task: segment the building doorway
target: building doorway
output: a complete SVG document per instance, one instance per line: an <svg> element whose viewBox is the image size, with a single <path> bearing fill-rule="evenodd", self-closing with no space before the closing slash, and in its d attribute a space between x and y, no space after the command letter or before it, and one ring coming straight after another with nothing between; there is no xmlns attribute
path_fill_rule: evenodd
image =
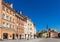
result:
<svg viewBox="0 0 60 42"><path fill-rule="evenodd" d="M60 32L58 35L58 38L60 38Z"/></svg>
<svg viewBox="0 0 60 42"><path fill-rule="evenodd" d="M13 34L13 38L11 39L15 39L15 34Z"/></svg>
<svg viewBox="0 0 60 42"><path fill-rule="evenodd" d="M20 38L21 40L21 36L20 34Z"/></svg>
<svg viewBox="0 0 60 42"><path fill-rule="evenodd" d="M18 34L16 34L17 40L18 38Z"/></svg>
<svg viewBox="0 0 60 42"><path fill-rule="evenodd" d="M26 33L25 35L25 40L26 38Z"/></svg>
<svg viewBox="0 0 60 42"><path fill-rule="evenodd" d="M8 39L8 33L3 33L3 39Z"/></svg>

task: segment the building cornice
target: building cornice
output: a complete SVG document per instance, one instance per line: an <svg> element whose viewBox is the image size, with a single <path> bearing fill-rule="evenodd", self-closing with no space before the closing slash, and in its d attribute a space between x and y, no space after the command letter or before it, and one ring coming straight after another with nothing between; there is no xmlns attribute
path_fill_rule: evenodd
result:
<svg viewBox="0 0 60 42"><path fill-rule="evenodd" d="M2 1L2 4L12 11L16 13L16 12L13 8L9 7L6 3Z"/></svg>

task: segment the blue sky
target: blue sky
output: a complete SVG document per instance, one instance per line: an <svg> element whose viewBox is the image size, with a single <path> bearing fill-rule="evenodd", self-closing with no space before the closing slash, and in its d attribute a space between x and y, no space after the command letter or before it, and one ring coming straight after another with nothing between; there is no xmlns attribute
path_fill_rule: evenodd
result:
<svg viewBox="0 0 60 42"><path fill-rule="evenodd" d="M46 25L48 24L49 27L55 29L60 32L60 0L5 0L5 2L13 3L14 7L14 9L18 11L19 9L19 11L23 11L24 15L26 15L30 18L31 18L34 23L35 23L37 31L40 30L40 31L45 29L46 31Z"/></svg>

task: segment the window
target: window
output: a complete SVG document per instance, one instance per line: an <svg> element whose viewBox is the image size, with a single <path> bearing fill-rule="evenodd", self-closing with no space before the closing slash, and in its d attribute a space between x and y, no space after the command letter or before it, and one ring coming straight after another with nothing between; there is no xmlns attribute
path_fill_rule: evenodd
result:
<svg viewBox="0 0 60 42"><path fill-rule="evenodd" d="M15 14L16 13L13 13L13 17Z"/></svg>
<svg viewBox="0 0 60 42"><path fill-rule="evenodd" d="M8 24L7 22L5 27L8 28Z"/></svg>
<svg viewBox="0 0 60 42"><path fill-rule="evenodd" d="M8 23L8 28L10 28L10 25Z"/></svg>
<svg viewBox="0 0 60 42"><path fill-rule="evenodd" d="M11 10L10 13L11 15Z"/></svg>
<svg viewBox="0 0 60 42"><path fill-rule="evenodd" d="M12 11L11 14L12 16Z"/></svg>
<svg viewBox="0 0 60 42"><path fill-rule="evenodd" d="M30 32L30 36L32 33L33 32Z"/></svg>
<svg viewBox="0 0 60 42"><path fill-rule="evenodd" d="M10 27L11 29L11 25L10 23Z"/></svg>
<svg viewBox="0 0 60 42"><path fill-rule="evenodd" d="M5 27L5 22L2 22L2 26Z"/></svg>
<svg viewBox="0 0 60 42"><path fill-rule="evenodd" d="M10 11L11 16L12 14L12 12Z"/></svg>
<svg viewBox="0 0 60 42"><path fill-rule="evenodd" d="M10 17L8 17L9 22L10 21Z"/></svg>
<svg viewBox="0 0 60 42"><path fill-rule="evenodd" d="M8 16L6 16L6 20L8 20Z"/></svg>
<svg viewBox="0 0 60 42"><path fill-rule="evenodd" d="M5 7L3 6L2 5L2 10L4 10L5 12Z"/></svg>
<svg viewBox="0 0 60 42"><path fill-rule="evenodd" d="M13 27L14 29L14 24Z"/></svg>
<svg viewBox="0 0 60 42"><path fill-rule="evenodd" d="M12 18L10 16L10 22Z"/></svg>
<svg viewBox="0 0 60 42"><path fill-rule="evenodd" d="M14 23L14 18L13 21Z"/></svg>
<svg viewBox="0 0 60 42"><path fill-rule="evenodd" d="M14 22L14 19L11 19L11 22Z"/></svg>
<svg viewBox="0 0 60 42"><path fill-rule="evenodd" d="M14 19L10 17L10 21L13 22L14 22Z"/></svg>
<svg viewBox="0 0 60 42"><path fill-rule="evenodd" d="M13 22L13 19L11 19L11 22Z"/></svg>
<svg viewBox="0 0 60 42"><path fill-rule="evenodd" d="M11 28L13 28L13 25L11 25Z"/></svg>
<svg viewBox="0 0 60 42"><path fill-rule="evenodd" d="M20 26L22 26L21 23Z"/></svg>
<svg viewBox="0 0 60 42"><path fill-rule="evenodd" d="M8 9L6 7L6 11L8 14Z"/></svg>
<svg viewBox="0 0 60 42"><path fill-rule="evenodd" d="M13 11L12 14L13 15L14 15Z"/></svg>
<svg viewBox="0 0 60 42"><path fill-rule="evenodd" d="M10 9L8 12L10 13Z"/></svg>
<svg viewBox="0 0 60 42"><path fill-rule="evenodd" d="M32 30L32 28L29 29Z"/></svg>
<svg viewBox="0 0 60 42"><path fill-rule="evenodd" d="M29 24L28 23L28 25L29 25Z"/></svg>
<svg viewBox="0 0 60 42"><path fill-rule="evenodd" d="M18 22L18 20L16 19L17 24Z"/></svg>
<svg viewBox="0 0 60 42"><path fill-rule="evenodd" d="M7 29L8 27L8 22L6 25Z"/></svg>
<svg viewBox="0 0 60 42"><path fill-rule="evenodd" d="M32 24L29 25L32 26Z"/></svg>
<svg viewBox="0 0 60 42"><path fill-rule="evenodd" d="M15 26L10 24L10 28L15 28L13 27Z"/></svg>
<svg viewBox="0 0 60 42"><path fill-rule="evenodd" d="M14 25L12 25L12 28L14 28Z"/></svg>
<svg viewBox="0 0 60 42"><path fill-rule="evenodd" d="M2 14L2 18L5 19L5 14Z"/></svg>

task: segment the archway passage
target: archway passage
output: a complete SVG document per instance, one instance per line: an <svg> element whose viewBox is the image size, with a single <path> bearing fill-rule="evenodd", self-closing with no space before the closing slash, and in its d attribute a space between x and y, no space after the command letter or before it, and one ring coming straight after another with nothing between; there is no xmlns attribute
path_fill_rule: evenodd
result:
<svg viewBox="0 0 60 42"><path fill-rule="evenodd" d="M60 38L60 32L58 35L58 38Z"/></svg>
<svg viewBox="0 0 60 42"><path fill-rule="evenodd" d="M18 38L18 34L16 34L17 40Z"/></svg>
<svg viewBox="0 0 60 42"><path fill-rule="evenodd" d="M3 33L3 39L8 39L8 33Z"/></svg>
<svg viewBox="0 0 60 42"><path fill-rule="evenodd" d="M11 39L15 39L15 34L13 34L13 38Z"/></svg>
<svg viewBox="0 0 60 42"><path fill-rule="evenodd" d="M21 40L21 36L20 34L20 38Z"/></svg>

